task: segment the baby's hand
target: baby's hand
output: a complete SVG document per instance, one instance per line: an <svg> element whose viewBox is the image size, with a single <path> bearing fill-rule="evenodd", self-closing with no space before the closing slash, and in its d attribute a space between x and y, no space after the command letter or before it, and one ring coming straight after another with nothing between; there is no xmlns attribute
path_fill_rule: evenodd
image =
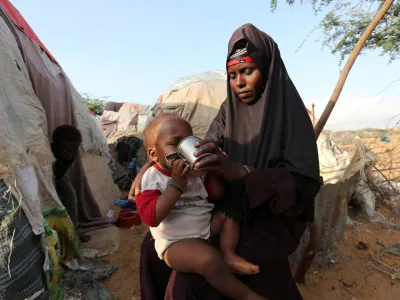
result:
<svg viewBox="0 0 400 300"><path fill-rule="evenodd" d="M191 167L186 164L185 165L185 160L179 159L178 159L176 160L169 161L169 166L172 171L172 176L171 183L179 188L183 190L185 189L188 181L188 177L187 177Z"/></svg>

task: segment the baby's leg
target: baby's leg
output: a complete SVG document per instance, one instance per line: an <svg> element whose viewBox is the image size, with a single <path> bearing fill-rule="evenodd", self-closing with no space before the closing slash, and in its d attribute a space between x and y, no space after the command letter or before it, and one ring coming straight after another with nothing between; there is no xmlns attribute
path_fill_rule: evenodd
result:
<svg viewBox="0 0 400 300"><path fill-rule="evenodd" d="M220 235L222 228L222 227L224 223L227 218L225 215L219 212L213 212L212 217L210 223L210 236L212 237L216 237Z"/></svg>
<svg viewBox="0 0 400 300"><path fill-rule="evenodd" d="M231 218L226 217L222 225L220 235L220 249L223 254L225 260L234 272L241 274L254 274L259 273L259 267L256 265L249 262L235 253L236 247L239 239L240 229L240 225Z"/></svg>
<svg viewBox="0 0 400 300"><path fill-rule="evenodd" d="M222 258L220 254L216 249L199 239L185 239L177 242L171 245L166 251L164 255L165 262L172 268L180 272L193 273L197 273L205 277L211 286L223 294L233 299L241 300L242 299L254 300L265 299L252 291L235 277L228 266Z"/></svg>

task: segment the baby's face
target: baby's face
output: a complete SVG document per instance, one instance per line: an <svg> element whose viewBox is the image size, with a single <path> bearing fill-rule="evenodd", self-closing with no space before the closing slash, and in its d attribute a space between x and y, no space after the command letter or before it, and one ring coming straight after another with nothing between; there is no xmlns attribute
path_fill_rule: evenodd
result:
<svg viewBox="0 0 400 300"><path fill-rule="evenodd" d="M158 137L156 141L155 150L157 158L157 162L164 168L168 168L165 161L165 156L172 153L177 151L177 146L181 140L189 136L193 135L191 127L189 123L182 119L170 119L163 122L160 126Z"/></svg>

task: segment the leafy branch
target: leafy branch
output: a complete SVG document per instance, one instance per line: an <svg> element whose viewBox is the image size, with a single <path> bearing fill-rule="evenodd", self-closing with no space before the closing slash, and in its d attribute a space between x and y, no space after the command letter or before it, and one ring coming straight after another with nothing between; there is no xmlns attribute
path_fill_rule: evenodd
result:
<svg viewBox="0 0 400 300"><path fill-rule="evenodd" d="M89 93L82 93L82 98L83 96L84 100L88 106L89 109L95 114L99 116L101 116L103 113L105 106L107 97L96 97Z"/></svg>
<svg viewBox="0 0 400 300"><path fill-rule="evenodd" d="M317 14L324 12L326 14L318 26L322 31L322 35L321 39L322 45L329 48L333 54L339 55L341 63L344 58L351 53L355 45L368 25L379 10L384 2L381 0L362 0L358 2L353 2L346 0L319 0L302 1L300 0L300 4L310 3L313 11ZM369 50L378 50L382 56L388 56L389 63L400 58L400 0L396 0L366 42L361 53L364 53ZM274 12L277 8L278 0L271 0L271 10ZM294 5L296 0L285 0L288 5Z"/></svg>

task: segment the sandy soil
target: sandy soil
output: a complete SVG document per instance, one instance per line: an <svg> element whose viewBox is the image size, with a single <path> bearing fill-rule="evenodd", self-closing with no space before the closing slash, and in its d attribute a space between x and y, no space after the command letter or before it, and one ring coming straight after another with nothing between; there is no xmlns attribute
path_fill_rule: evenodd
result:
<svg viewBox="0 0 400 300"><path fill-rule="evenodd" d="M335 250L333 259L335 263L328 267L313 266L308 275L306 285L298 285L306 300L391 300L400 299L400 280L392 278L376 269L373 265L373 256L400 271L400 256L386 253L381 254L382 247L378 243L389 246L400 242L400 231L378 224L372 224L360 217L354 218L358 226L349 225L346 230L344 240ZM147 230L147 226L143 225L137 228L127 229L120 229L121 239L119 252L108 258L109 262L121 267L111 278L106 281L106 285L114 294L118 300L140 300L139 270L140 243ZM379 211L388 216L393 214L383 207ZM368 245L366 250L359 249L360 241ZM398 227L400 223L396 220Z"/></svg>
<svg viewBox="0 0 400 300"><path fill-rule="evenodd" d="M345 238L335 251L334 264L327 268L321 268L317 266L313 266L307 277L307 285L299 285L304 298L310 300L347 300L389 300L400 299L400 279L394 279L378 270L374 267L373 258L378 258L382 261L400 271L400 256L396 256L388 253L381 254L383 247L377 244L378 243L389 246L400 242L400 231L378 224L371 224L363 219L357 219L357 227L352 226L348 226L345 233ZM359 247L361 241L368 247L364 250Z"/></svg>
<svg viewBox="0 0 400 300"><path fill-rule="evenodd" d="M377 258L396 269L400 276L400 256L386 253L382 253L383 245L390 246L396 243L400 243L400 231L380 224L372 224L360 216L351 216L357 225L355 226L349 225L346 230L344 239L334 251L333 262L329 267L315 264L307 275L307 281L305 285L298 285L305 300L393 300L400 299L400 279L392 279L390 275L385 274L374 267L374 258ZM107 286L118 300L140 300L139 270L140 244L148 229L143 225L137 228L129 229L120 229L120 248L118 252L108 258L109 262L121 268L106 282ZM362 140L380 157L377 166L389 180L395 180L399 178L400 156L400 136L391 136L392 143L384 143L376 139L366 139ZM387 206L377 203L377 210L400 227L399 215L395 215ZM359 249L360 241L366 245L368 249Z"/></svg>
<svg viewBox="0 0 400 300"><path fill-rule="evenodd" d="M105 258L110 264L120 267L105 283L108 288L112 291L117 300L136 300L140 299L139 267L140 251L140 246L143 238L148 231L148 227L144 225L139 226L141 227L129 229L120 229L120 247L117 253L111 256Z"/></svg>

